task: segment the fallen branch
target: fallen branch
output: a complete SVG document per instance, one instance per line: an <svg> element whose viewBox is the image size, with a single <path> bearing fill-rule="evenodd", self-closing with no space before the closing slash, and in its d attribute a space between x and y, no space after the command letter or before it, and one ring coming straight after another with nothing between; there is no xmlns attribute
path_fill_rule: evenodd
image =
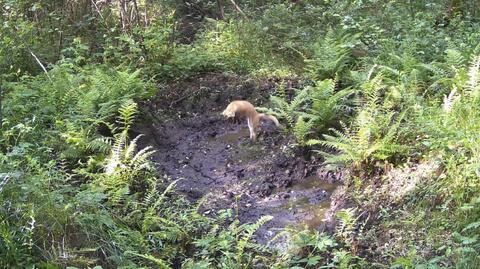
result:
<svg viewBox="0 0 480 269"><path fill-rule="evenodd" d="M41 62L37 56L31 51L30 52L31 54L35 59L45 73L50 81L51 81L51 79L48 73L48 72L45 67Z"/></svg>
<svg viewBox="0 0 480 269"><path fill-rule="evenodd" d="M248 17L236 3L234 0L230 0L230 1L234 6L237 11L243 16L245 17L243 18L248 18Z"/></svg>

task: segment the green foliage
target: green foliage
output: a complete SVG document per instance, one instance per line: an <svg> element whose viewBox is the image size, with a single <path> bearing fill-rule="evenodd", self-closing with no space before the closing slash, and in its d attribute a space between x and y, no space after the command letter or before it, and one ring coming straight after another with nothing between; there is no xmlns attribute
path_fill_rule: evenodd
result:
<svg viewBox="0 0 480 269"><path fill-rule="evenodd" d="M275 115L278 118L285 120L288 128L292 128L294 126L297 119L298 115L301 115L302 111L305 111L311 100L313 96L312 95L311 88L307 87L300 90L295 90L295 93L290 102L286 95L284 85L280 85L278 91L278 95L271 95L270 100L274 108L266 110L267 113Z"/></svg>
<svg viewBox="0 0 480 269"><path fill-rule="evenodd" d="M352 88L336 89L336 80L327 79L322 81L317 81L311 90L314 94L313 101L311 107L308 111L308 117L315 121L315 127L317 131L322 132L326 131L329 127L334 126L341 120L348 119L347 115L352 114L355 106L354 101L354 91Z"/></svg>
<svg viewBox="0 0 480 269"><path fill-rule="evenodd" d="M312 131L314 125L314 121L312 120L305 121L304 117L300 116L299 116L295 123L295 126L293 126L293 133L299 146L306 146L307 142L307 137Z"/></svg>
<svg viewBox="0 0 480 269"><path fill-rule="evenodd" d="M342 242L344 242L347 246L351 246L353 242L354 229L356 228L358 218L355 217L356 210L353 208L348 208L350 209L345 209L339 210L336 214L339 220L339 222L336 228L336 236L342 238Z"/></svg>
<svg viewBox="0 0 480 269"><path fill-rule="evenodd" d="M292 236L291 240L293 243L291 248L285 253L283 258L287 261L289 268L316 268L316 266L328 264L329 260L328 253L333 251L337 245L334 239L327 235L317 232L311 232L307 230L303 230L303 231L290 234ZM303 253L305 252L309 253L306 255Z"/></svg>
<svg viewBox="0 0 480 269"><path fill-rule="evenodd" d="M279 237L286 235L289 237L291 243L288 249L284 251L281 264L278 268L338 268L363 268L368 265L359 257L351 253L348 245L338 244L342 238L346 233L345 227L349 226L349 236L354 236L353 227L356 223L357 219L353 216L354 212L350 210L343 210L338 213L341 223L333 237L326 234L315 231L304 230L300 231L288 231L283 234L279 234ZM336 238L340 239L337 242Z"/></svg>
<svg viewBox="0 0 480 269"><path fill-rule="evenodd" d="M479 243L478 180L480 143L478 133L480 126L479 39L478 2L469 1L237 1L238 9L230 1L67 1L0 0L0 66L2 94L2 125L0 139L0 268L30 267L49 268L72 266L80 268L118 267L129 268L148 267L237 268L264 267L316 268L320 266L334 268L402 267L407 268L479 268ZM152 77L158 81L186 79L211 71L304 79L311 85L291 92L282 86L271 100L273 109L267 110L284 121L295 137L299 146L323 147L320 151L327 161L354 168L362 188L347 189L350 200L359 209L340 211L337 215L340 224L333 236L317 233L299 232L292 234L293 250L283 256L276 256L269 250L252 243L253 232L269 218L261 218L256 224L241 224L225 211L213 220L204 216L184 198L171 194L176 183L157 178L149 160L151 148L138 149L139 136L129 139L128 134L137 115L137 103L154 94ZM382 192L389 177L386 167L390 164L408 170L431 160L440 163L433 176L410 181L421 182L391 208L382 202ZM359 223L366 214L373 216L368 239L363 237ZM225 19L220 21L217 5L225 3ZM386 240L398 240L391 244L378 244Z"/></svg>
<svg viewBox="0 0 480 269"><path fill-rule="evenodd" d="M291 129L299 146L303 146L312 145L313 140L309 142L310 138L317 132L322 132L342 118L347 118L343 115L350 113L353 109L352 99L353 90L349 88L335 91L335 81L331 79L327 79L322 81L318 81L312 86L307 86L300 90L294 90L294 94L290 101L285 88L285 85L281 84L277 90L277 94L269 97L273 108L269 109L263 108L258 109L264 111L286 121L287 127Z"/></svg>
<svg viewBox="0 0 480 269"><path fill-rule="evenodd" d="M148 158L155 153L150 145L137 151L137 143L141 135L135 137L132 141L128 142L128 132L133 121L137 107L136 103L125 103L119 110L119 123L121 124L123 131L115 136L115 140L111 150L110 156L106 158L104 168L105 172L103 176L97 178L96 183L98 186L108 193L108 198L111 203L116 204L125 199L122 199L132 193L131 187L135 185L147 185L153 183L148 181L154 178L149 178L148 171L152 172L153 170Z"/></svg>
<svg viewBox="0 0 480 269"><path fill-rule="evenodd" d="M321 38L318 42L314 43L312 49L313 53L312 58L305 59L306 66L305 67L307 74L312 78L316 80L321 80L331 78L333 78L338 75L342 76L347 71L347 67L351 64L352 58L351 52L352 50L358 42L359 34L354 35L346 34L337 34L330 30L325 36Z"/></svg>
<svg viewBox="0 0 480 269"><path fill-rule="evenodd" d="M327 163L348 164L352 164L358 168L365 164L367 165L376 160L388 160L395 156L406 153L407 148L398 141L400 137L400 126L404 118L405 112L399 114L386 107L381 104L380 93L384 86L383 82L383 77L380 73L376 77L362 85L363 98L361 100L358 114L353 121L351 127L344 127L344 132L332 129L333 135L324 134L325 140L310 140L307 144L319 144L330 150L339 151L339 154L326 151L319 151L324 156Z"/></svg>
<svg viewBox="0 0 480 269"><path fill-rule="evenodd" d="M264 111L269 114L274 114L277 118L285 120L288 128L292 130L297 142L299 146L303 147L306 146L307 137L313 130L315 121L312 119L305 120L306 117L311 117L306 112L310 106L314 97L314 92L312 87L306 87L301 90L295 90L295 94L290 102L288 100L285 88L285 85L281 84L277 91L277 95L270 96L270 100L273 106L273 109L259 108L259 110Z"/></svg>
<svg viewBox="0 0 480 269"><path fill-rule="evenodd" d="M138 137L128 141L128 132L136 112L136 103L126 102L119 109L118 122L120 133L116 134L108 157L101 162L106 169L87 173L83 168L74 171L58 169L58 161L52 161L45 165L29 158L25 161L8 160L6 155L2 155L2 160L6 160L11 169L21 169L20 177L13 172L3 175L0 192L0 201L9 201L9 206L0 209L0 241L2 245L0 253L2 267L35 265L45 259L54 264L64 264L85 267L100 263L133 268L155 266L169 269L174 260L186 259L188 250L203 240L212 240L208 246L198 245L197 254L219 268L225 262L234 266L251 263L251 257L255 257L254 253L261 250L267 252L251 242L252 235L258 228L271 218L264 217L254 224L239 224L237 220L232 222L230 230L219 229L227 219L220 219L219 223L198 213L195 207L179 196L169 196L174 187L174 182L164 188L155 173L148 158L152 153L149 147L137 150ZM94 180L77 186L71 184L74 178L86 176ZM233 238L229 247L223 247L222 240ZM204 247L210 250L219 247L219 251L207 251ZM210 228L217 232L205 233ZM15 184L8 183L15 177ZM229 261L220 257L231 257ZM101 252L102 256L94 253ZM70 237L74 233L78 236Z"/></svg>
<svg viewBox="0 0 480 269"><path fill-rule="evenodd" d="M254 259L259 260L263 260L263 262L270 263L265 256L260 255L263 253L269 253L268 249L252 242L251 241L253 235L258 229L272 218L271 216L264 216L253 224L240 224L238 220L235 220L230 224L225 229L218 225L214 225L208 233L193 243L200 249L193 259L187 261L186 268L209 268L213 267L240 268L250 268ZM226 220L231 216L231 211L226 211L220 216L220 220Z"/></svg>
<svg viewBox="0 0 480 269"><path fill-rule="evenodd" d="M104 67L98 66L80 68L69 63L54 67L49 73L50 80L46 80L43 76L33 78L27 77L20 82L8 84L6 99L4 103L4 131L2 138L9 150L19 146L22 141L33 141L42 156L45 152L44 147L54 150L63 158L87 157L91 153L96 152L105 153L109 148L110 141L108 137L99 136L97 132L100 128L110 133L115 122L115 115L122 104L131 99L145 97L151 85L141 80L139 71L131 73L126 70L108 70ZM50 136L52 139L41 139L45 136Z"/></svg>

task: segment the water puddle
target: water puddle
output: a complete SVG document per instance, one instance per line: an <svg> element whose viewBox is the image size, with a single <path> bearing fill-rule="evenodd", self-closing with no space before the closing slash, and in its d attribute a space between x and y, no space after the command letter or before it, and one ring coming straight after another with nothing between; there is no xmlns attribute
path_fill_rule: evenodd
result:
<svg viewBox="0 0 480 269"><path fill-rule="evenodd" d="M305 178L303 181L296 183L290 187L290 189L297 190L319 189L322 189L328 192L328 193L332 193L340 184L336 183L330 183L326 182L319 178L315 176Z"/></svg>
<svg viewBox="0 0 480 269"><path fill-rule="evenodd" d="M277 193L284 192L290 196L281 207L297 216L298 222L291 225L292 227L304 228L305 226L310 229L316 229L322 226L325 219L325 215L330 208L331 200L331 195L340 184L324 182L323 180L316 177L309 177L299 182L295 183L290 187L282 190L282 189L276 191Z"/></svg>
<svg viewBox="0 0 480 269"><path fill-rule="evenodd" d="M306 227L310 229L318 229L318 228L323 226L324 224L325 218L325 214L329 211L330 207L331 200L329 198L324 201L318 204L311 206L306 206L305 205L304 210L308 210L310 212L310 216L306 218L299 223L300 228Z"/></svg>
<svg viewBox="0 0 480 269"><path fill-rule="evenodd" d="M213 138L215 140L221 142L228 143L226 144L237 143L242 138L246 137L249 138L249 130L246 128L241 128L236 132L227 134Z"/></svg>

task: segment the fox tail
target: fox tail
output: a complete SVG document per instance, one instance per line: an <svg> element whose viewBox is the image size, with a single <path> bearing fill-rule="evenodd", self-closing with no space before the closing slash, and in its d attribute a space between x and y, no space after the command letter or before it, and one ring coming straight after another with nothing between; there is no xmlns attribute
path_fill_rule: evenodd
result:
<svg viewBox="0 0 480 269"><path fill-rule="evenodd" d="M265 114L261 113L259 115L260 120L261 119L268 119L274 122L277 127L281 127L280 123L279 122L275 116Z"/></svg>

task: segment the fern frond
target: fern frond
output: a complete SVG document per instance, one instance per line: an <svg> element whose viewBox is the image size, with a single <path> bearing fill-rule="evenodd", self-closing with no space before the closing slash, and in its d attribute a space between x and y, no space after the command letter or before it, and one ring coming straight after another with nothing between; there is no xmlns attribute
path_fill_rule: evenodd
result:
<svg viewBox="0 0 480 269"><path fill-rule="evenodd" d="M147 159L157 151L153 150L152 151L153 147L151 146L147 146L141 150L132 158L131 162L133 165L142 166L149 165L149 160Z"/></svg>
<svg viewBox="0 0 480 269"><path fill-rule="evenodd" d="M291 102L288 107L289 110L292 111L298 110L298 108L307 101L311 99L310 92L310 88L308 87L306 87L301 90L296 92L296 94L292 101Z"/></svg>
<svg viewBox="0 0 480 269"><path fill-rule="evenodd" d="M157 184L153 183L149 189L142 203L143 207L147 208L148 207L153 204L157 196L157 192L158 192L157 188Z"/></svg>
<svg viewBox="0 0 480 269"><path fill-rule="evenodd" d="M86 149L89 150L94 150L99 152L106 153L111 149L112 145L112 139L108 137L99 137L89 141L86 145Z"/></svg>
<svg viewBox="0 0 480 269"><path fill-rule="evenodd" d="M468 74L467 89L469 94L472 95L477 95L479 83L479 79L480 59L480 55L475 57L474 56L472 63L469 68Z"/></svg>
<svg viewBox="0 0 480 269"><path fill-rule="evenodd" d="M116 168L118 167L121 162L122 152L126 143L127 135L126 131L122 132L116 137L114 145L111 152L110 156L107 160L107 164L105 166L105 172L108 176L114 173Z"/></svg>
<svg viewBox="0 0 480 269"><path fill-rule="evenodd" d="M131 141L126 150L124 156L125 154L126 159L132 159L136 150L138 141L138 140L145 135L141 134L139 135L138 135Z"/></svg>
<svg viewBox="0 0 480 269"><path fill-rule="evenodd" d="M122 125L124 129L129 130L130 127L134 120L137 113L138 107L137 103L136 103L131 100L126 100L121 106L118 111L119 113L119 121Z"/></svg>
<svg viewBox="0 0 480 269"><path fill-rule="evenodd" d="M307 135L312 132L312 130L314 123L312 120L305 121L304 117L300 116L297 120L293 129L294 134L299 145L304 146L305 144Z"/></svg>
<svg viewBox="0 0 480 269"><path fill-rule="evenodd" d="M444 95L443 104L442 103L442 108L444 112L448 113L450 112L457 101L460 100L460 95L457 95L457 89L455 86L451 91L449 95Z"/></svg>
<svg viewBox="0 0 480 269"><path fill-rule="evenodd" d="M166 262L161 259L155 257L149 254L142 254L132 251L125 251L124 255L125 254L127 256L133 256L139 258L141 258L145 260L153 263L161 269L171 269L171 268Z"/></svg>
<svg viewBox="0 0 480 269"><path fill-rule="evenodd" d="M262 226L267 222L273 219L273 217L271 216L262 216L256 223L247 225L245 227L245 233L238 242L237 245L237 263L241 263L244 252L244 250L254 233Z"/></svg>
<svg viewBox="0 0 480 269"><path fill-rule="evenodd" d="M160 205L162 204L165 198L168 193L172 192L172 191L175 187L178 180L174 180L176 181L171 182L164 191L157 199L153 205L152 208L154 210L159 210Z"/></svg>
<svg viewBox="0 0 480 269"><path fill-rule="evenodd" d="M305 144L308 146L320 145L322 142L322 140L316 139L311 139L307 140Z"/></svg>
<svg viewBox="0 0 480 269"><path fill-rule="evenodd" d="M465 59L461 53L461 52L458 51L453 49L447 49L446 52L445 60L447 65L449 66L460 67L464 65Z"/></svg>

